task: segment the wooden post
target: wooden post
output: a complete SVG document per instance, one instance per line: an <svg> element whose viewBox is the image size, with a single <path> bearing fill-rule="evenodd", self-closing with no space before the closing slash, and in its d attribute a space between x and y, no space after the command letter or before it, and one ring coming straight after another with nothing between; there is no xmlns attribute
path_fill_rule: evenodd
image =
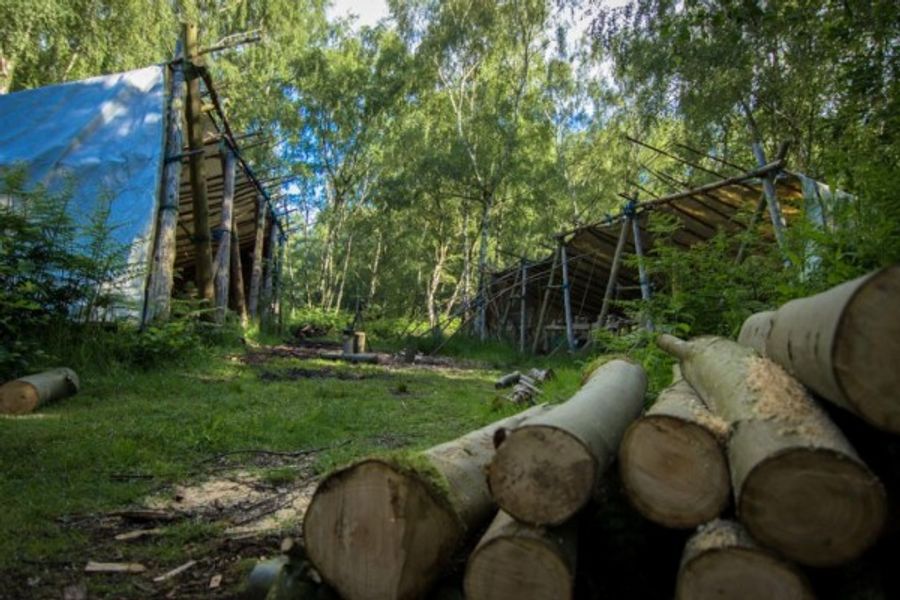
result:
<svg viewBox="0 0 900 600"><path fill-rule="evenodd" d="M575 349L575 342L573 326L570 286L568 275L568 260L564 242L561 238L559 248L562 277L562 283L567 341L570 352Z"/></svg>
<svg viewBox="0 0 900 600"><path fill-rule="evenodd" d="M637 202L632 202L629 207L635 251L638 261L639 277L642 299L645 303L650 301L650 289L649 280L644 260L643 244L640 227L639 220L634 211ZM645 313L644 318L644 326L649 331L653 331L653 324L649 317Z"/></svg>
<svg viewBox="0 0 900 600"><path fill-rule="evenodd" d="M231 291L230 295L231 299L231 307L240 317L242 325L246 326L248 318L245 295L242 263L239 238L236 220L233 216L231 235L231 276L230 281Z"/></svg>
<svg viewBox="0 0 900 600"><path fill-rule="evenodd" d="M274 296L273 295L277 247L278 243L278 228L273 219L270 229L270 234L268 248L268 254L264 261L264 275L262 291L262 303L260 307L260 315L261 321L268 321L272 314Z"/></svg>
<svg viewBox="0 0 900 600"><path fill-rule="evenodd" d="M179 209L181 169L181 160L170 158L182 153L184 101L186 90L183 64L177 60L171 64L171 87L166 116L166 138L162 188L153 257L143 313L142 326L157 320L166 320L170 313L176 249L176 233ZM175 58L183 58L183 44L179 40Z"/></svg>
<svg viewBox="0 0 900 600"><path fill-rule="evenodd" d="M525 353L527 316L526 314L527 304L526 300L527 282L527 275L528 267L526 259L522 259L521 266L520 308L519 352Z"/></svg>
<svg viewBox="0 0 900 600"><path fill-rule="evenodd" d="M277 322L277 329L280 334L283 330L283 309L282 305L283 283L283 270L285 251L285 238L283 233L278 236L278 252L276 258L273 307L274 312ZM361 332L357 332L357 337L362 336L362 342L358 342L359 344L358 353L365 353L365 334Z"/></svg>
<svg viewBox="0 0 900 600"><path fill-rule="evenodd" d="M541 306L536 326L533 333L532 354L536 353L539 345L543 336L542 331L551 292L556 269L559 259L559 252L555 251L553 256L553 260L547 284Z"/></svg>
<svg viewBox="0 0 900 600"><path fill-rule="evenodd" d="M259 314L259 298L262 279L263 259L263 248L265 241L266 205L265 197L260 194L257 199L257 215L255 236L248 304L249 313L251 318L258 318Z"/></svg>
<svg viewBox="0 0 900 600"><path fill-rule="evenodd" d="M519 278L521 275L521 271L517 271L512 284L509 288L509 296L505 304L502 318L499 319L497 335L498 339L502 339L502 337L505 332L513 299L515 287L519 287Z"/></svg>
<svg viewBox="0 0 900 600"><path fill-rule="evenodd" d="M208 198L203 138L202 105L199 82L199 76L193 68L200 65L197 24L187 22L184 26L184 41L187 60L187 99L186 112L190 152L200 151L190 156L190 175L193 204L193 219L194 225L193 238L196 254L196 285L201 298L213 302L214 296L212 256L208 215Z"/></svg>
<svg viewBox="0 0 900 600"><path fill-rule="evenodd" d="M598 321L599 326L603 326L607 317L612 296L621 261L623 251L628 234L631 217L625 214L623 219L619 237L615 251L605 292Z"/></svg>
<svg viewBox="0 0 900 600"><path fill-rule="evenodd" d="M214 266L216 301L216 321L220 324L224 322L228 305L231 250L235 176L235 157L233 152L227 145L223 145L223 158L222 162L223 176L223 195L221 211L221 223L216 232L218 243Z"/></svg>
<svg viewBox="0 0 900 600"><path fill-rule="evenodd" d="M762 178L763 188L773 226L773 230L779 247L783 250L785 246L784 227L784 222L777 196L773 175L767 175ZM753 141L752 146L753 152L759 165L761 166L767 163L764 150L760 141Z"/></svg>

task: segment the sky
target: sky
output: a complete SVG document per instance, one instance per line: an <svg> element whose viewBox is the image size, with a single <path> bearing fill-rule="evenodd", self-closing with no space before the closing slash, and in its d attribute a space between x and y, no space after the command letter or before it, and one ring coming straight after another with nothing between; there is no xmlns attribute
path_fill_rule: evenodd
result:
<svg viewBox="0 0 900 600"><path fill-rule="evenodd" d="M356 23L359 26L372 26L376 24L379 19L388 16L389 11L385 0L332 0L331 6L327 10L327 15L330 20L347 16L352 13L358 17Z"/></svg>

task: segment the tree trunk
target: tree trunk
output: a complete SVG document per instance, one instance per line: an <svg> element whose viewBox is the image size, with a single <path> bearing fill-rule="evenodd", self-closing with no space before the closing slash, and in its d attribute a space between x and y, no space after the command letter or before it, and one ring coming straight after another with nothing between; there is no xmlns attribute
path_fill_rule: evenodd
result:
<svg viewBox="0 0 900 600"><path fill-rule="evenodd" d="M79 379L75 372L67 368L59 368L20 378L6 383L0 386L0 414L24 414L32 412L42 405L68 396L77 393L80 387Z"/></svg>
<svg viewBox="0 0 900 600"><path fill-rule="evenodd" d="M576 557L577 531L573 523L557 529L529 526L518 522L504 512L500 511L470 556L464 578L465 597L470 600L518 600L522 598L554 600L573 598Z"/></svg>
<svg viewBox="0 0 900 600"><path fill-rule="evenodd" d="M648 412L627 429L619 449L619 465L623 486L630 501L645 517L666 527L692 528L719 516L730 500L731 488L724 447L729 425L710 411L689 384L679 376L674 383L663 391Z"/></svg>
<svg viewBox="0 0 900 600"><path fill-rule="evenodd" d="M546 414L532 418L507 435L500 445L488 471L488 480L492 495L500 507L520 521L540 525L558 525L569 519L588 502L600 477L614 457L625 429L640 414L647 383L646 374L640 365L621 360L613 360L601 366L572 398Z"/></svg>
<svg viewBox="0 0 900 600"><path fill-rule="evenodd" d="M223 174L223 195L221 209L221 220L218 232L219 242L216 252L214 264L215 297L216 303L216 320L219 324L224 323L228 306L229 290L232 231L235 177L235 157L230 148L225 148L222 162Z"/></svg>
<svg viewBox="0 0 900 600"><path fill-rule="evenodd" d="M375 251L371 268L371 272L370 287L368 297L368 304L371 305L374 300L377 288L377 284L383 240L383 233L379 230L377 234L377 239Z"/></svg>
<svg viewBox="0 0 900 600"><path fill-rule="evenodd" d="M534 408L479 429L450 442L436 446L408 460L376 458L366 459L332 473L319 484L309 505L304 522L304 534L308 555L324 578L344 597L350 600L395 598L403 600L423 597L432 583L442 572L463 540L490 519L493 506L483 472L494 453L494 436L498 429L515 427L525 419L545 411L545 407Z"/></svg>
<svg viewBox="0 0 900 600"><path fill-rule="evenodd" d="M478 316L478 332L479 338L482 342L486 340L486 316L488 296L486 267L487 269L487 254L489 237L490 217L490 213L493 202L493 198L490 194L484 198L481 226L478 268L479 293Z"/></svg>
<svg viewBox="0 0 900 600"><path fill-rule="evenodd" d="M259 298L262 279L263 263L263 248L265 240L266 206L265 198L261 195L257 199L257 215L254 246L253 251L248 306L250 317L255 319L259 317Z"/></svg>
<svg viewBox="0 0 900 600"><path fill-rule="evenodd" d="M855 558L876 540L884 525L886 509L885 492L879 480L868 469L841 433L809 396L804 388L780 367L751 349L724 338L707 337L687 342L663 334L658 341L662 348L679 359L684 376L710 408L729 423L732 429L728 444L728 455L738 517L756 539L794 560L814 566L835 565Z"/></svg>
<svg viewBox="0 0 900 600"><path fill-rule="evenodd" d="M168 160L182 152L183 140L183 119L186 89L183 64L176 62L171 65L171 88L166 115L166 136L165 155L167 159L163 168L163 192L160 201L158 223L151 274L147 289L143 323L145 325L157 320L166 321L170 315L176 248L176 241L180 196L180 184L182 168L181 160ZM179 42L176 58L181 58L183 44Z"/></svg>
<svg viewBox="0 0 900 600"><path fill-rule="evenodd" d="M429 327L434 328L438 323L439 319L436 304L436 296L441 283L441 278L443 274L443 269L447 254L448 249L445 243L439 241L435 263L431 276L426 286L426 305L429 322Z"/></svg>
<svg viewBox="0 0 900 600"><path fill-rule="evenodd" d="M339 313L343 299L344 292L349 264L352 252L353 238L353 234L351 233L348 240L341 273L341 277L335 304L334 309L335 314Z"/></svg>
<svg viewBox="0 0 900 600"><path fill-rule="evenodd" d="M676 600L691 600L699 598L725 598L737 600L813 600L815 596L803 575L791 565L758 546L742 526L734 521L715 520L702 527L688 540L683 555L676 587Z"/></svg>
<svg viewBox="0 0 900 600"><path fill-rule="evenodd" d="M819 395L858 415L874 426L895 433L900 433L900 350L900 312L896 309L900 294L900 265L894 265L845 283L820 294L790 301L773 313L758 313L746 319L738 341L755 349L780 365Z"/></svg>
<svg viewBox="0 0 900 600"><path fill-rule="evenodd" d="M231 235L232 239L230 248L231 254L231 276L230 281L232 305L232 309L239 315L242 325L246 326L248 318L245 296L242 264L239 237L237 231L237 224L233 219Z"/></svg>

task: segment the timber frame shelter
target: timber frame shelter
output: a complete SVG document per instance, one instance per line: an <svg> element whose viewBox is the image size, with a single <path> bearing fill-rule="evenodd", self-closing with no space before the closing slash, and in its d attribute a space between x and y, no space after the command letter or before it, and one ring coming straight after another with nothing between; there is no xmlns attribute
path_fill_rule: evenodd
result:
<svg viewBox="0 0 900 600"><path fill-rule="evenodd" d="M590 331L600 328L615 330L626 324L614 305L617 300L650 300L653 284L645 270L644 257L659 243L671 244L688 252L695 244L707 241L721 231L732 234L748 230L756 231L763 239L781 245L783 227L799 218L810 200L821 203L823 193L831 193L825 186L801 174L793 173L785 168L786 145L782 145L775 159L752 170L728 163L729 168L742 170L741 174L728 176L633 138L627 138L630 142L655 152L658 156L676 160L691 171L714 175L717 180L693 187L658 170L641 165L663 185L676 191L664 196L657 196L641 184L629 181L632 192L619 194L625 201L618 215L555 234L551 255L536 260L520 257L517 265L491 273L486 297L479 300L487 315L485 321L488 335L514 340L521 350L553 350L546 342L555 333L570 350L575 350L581 341L590 340ZM655 238L649 224L653 214L667 215L675 227L665 240ZM736 249L735 261L740 262L748 250L742 245ZM778 220L762 220L768 206L770 215L778 215ZM632 261L622 260L628 254L637 257ZM652 328L653 324L645 320L643 327ZM649 199L638 202L639 193Z"/></svg>

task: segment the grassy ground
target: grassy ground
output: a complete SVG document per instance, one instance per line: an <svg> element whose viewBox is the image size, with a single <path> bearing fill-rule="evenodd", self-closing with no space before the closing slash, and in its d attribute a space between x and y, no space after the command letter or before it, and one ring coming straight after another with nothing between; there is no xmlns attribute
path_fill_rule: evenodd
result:
<svg viewBox="0 0 900 600"><path fill-rule="evenodd" d="M151 596L176 585L178 580L155 584L151 578L181 564L217 552L241 554L222 540L222 526L210 520L192 519L164 527L164 534L139 543L111 543L104 530L95 527L109 511L140 505L148 495L170 489L174 484L206 478L224 453L250 449L284 452L318 449L312 456L312 469L319 472L362 455L398 448L425 448L516 411L497 399L492 383L500 371L493 369L440 369L349 366L292 358L276 358L255 364L246 364L238 354L219 353L187 364L147 372L130 370L82 374L83 392L26 418L0 418L0 489L4 510L0 512L0 598L61 597L64 585L86 585L90 596ZM86 561L139 561L149 569L142 575L83 575ZM559 378L546 386L545 400L564 400L578 385L579 366L555 366ZM270 465L249 461L245 467L260 472L262 479L277 484L293 478L290 461ZM220 592L233 592L241 574L227 571ZM514 354L495 351L491 363L505 366L517 360ZM253 555L278 542L276 537L246 551ZM307 377L308 373L324 371L329 377Z"/></svg>

